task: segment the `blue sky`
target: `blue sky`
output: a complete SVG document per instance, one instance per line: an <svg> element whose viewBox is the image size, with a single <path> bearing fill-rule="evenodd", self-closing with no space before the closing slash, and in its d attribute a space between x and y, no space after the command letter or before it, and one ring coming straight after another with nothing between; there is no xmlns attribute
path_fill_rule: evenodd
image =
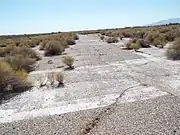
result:
<svg viewBox="0 0 180 135"><path fill-rule="evenodd" d="M59 31L81 30L86 29L111 28L128 26L141 25L148 24L154 22L164 19L180 17L180 10L179 6L180 4L180 0L118 0L0 0L0 34L17 34L46 32Z"/></svg>

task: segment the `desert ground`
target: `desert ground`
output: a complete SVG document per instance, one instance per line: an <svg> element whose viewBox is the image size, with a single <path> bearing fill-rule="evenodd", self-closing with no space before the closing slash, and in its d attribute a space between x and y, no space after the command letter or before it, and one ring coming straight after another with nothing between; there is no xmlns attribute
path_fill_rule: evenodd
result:
<svg viewBox="0 0 180 135"><path fill-rule="evenodd" d="M142 48L137 52L130 50L126 50L122 49L127 39L120 40L119 43L109 44L100 40L99 35L79 35L79 39L76 44L69 47L61 56L43 57L43 51L38 51L38 47L33 48L42 56L42 60L38 61L36 70L29 74L29 78L35 85L32 90L22 93L12 98L8 101L0 105L0 134L5 135L35 135L39 134L46 135L50 135L54 134L61 135L82 135L84 134L99 135L179 135L180 133L180 74L180 62L168 60L164 55L166 47L162 49L154 47L148 48ZM61 71L65 74L64 87L56 88L49 85L39 88L40 82L46 79L47 74L52 71L57 72ZM61 57L68 55L75 57L74 70L65 70L65 66L61 61ZM52 60L52 64L48 64L48 60Z"/></svg>

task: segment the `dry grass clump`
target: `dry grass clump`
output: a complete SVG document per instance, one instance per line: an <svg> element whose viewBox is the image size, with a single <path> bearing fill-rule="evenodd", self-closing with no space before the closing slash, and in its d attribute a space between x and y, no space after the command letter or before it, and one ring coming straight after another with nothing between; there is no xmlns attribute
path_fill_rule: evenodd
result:
<svg viewBox="0 0 180 135"><path fill-rule="evenodd" d="M74 62L74 58L71 56L65 56L62 58L62 62L69 67L67 68L69 69L73 69L74 67L73 66Z"/></svg>
<svg viewBox="0 0 180 135"><path fill-rule="evenodd" d="M173 60L180 60L180 38L177 38L172 46L171 46L167 49L166 54L167 58Z"/></svg>
<svg viewBox="0 0 180 135"><path fill-rule="evenodd" d="M64 77L63 73L59 72L55 73L57 72L52 72L48 73L48 76L47 76L49 83L50 81L51 86L53 86L56 80L56 82L58 82L57 88L58 87L64 86L64 82L62 81L64 81Z"/></svg>
<svg viewBox="0 0 180 135"><path fill-rule="evenodd" d="M63 80L64 82L64 77L63 73L59 72L56 74L56 80L58 83L58 87L60 87L64 85Z"/></svg>
<svg viewBox="0 0 180 135"><path fill-rule="evenodd" d="M64 48L59 41L55 40L53 40L49 41L46 45L45 50L45 56L49 56L60 55L64 50Z"/></svg>
<svg viewBox="0 0 180 135"><path fill-rule="evenodd" d="M56 73L55 72L52 72L48 73L48 77L47 75L48 81L49 81L51 85L53 85L56 77Z"/></svg>

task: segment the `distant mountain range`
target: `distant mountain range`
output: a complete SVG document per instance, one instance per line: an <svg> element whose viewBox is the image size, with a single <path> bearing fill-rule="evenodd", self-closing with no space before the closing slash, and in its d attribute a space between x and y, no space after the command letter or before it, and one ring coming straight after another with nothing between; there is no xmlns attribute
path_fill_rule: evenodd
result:
<svg viewBox="0 0 180 135"><path fill-rule="evenodd" d="M149 26L162 25L173 23L180 23L180 18L170 18L172 19L163 20L147 25Z"/></svg>

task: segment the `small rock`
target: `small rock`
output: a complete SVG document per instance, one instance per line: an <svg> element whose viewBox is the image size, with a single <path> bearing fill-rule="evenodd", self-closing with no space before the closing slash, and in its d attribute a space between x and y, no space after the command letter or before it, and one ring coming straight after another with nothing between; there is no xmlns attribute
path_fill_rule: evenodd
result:
<svg viewBox="0 0 180 135"><path fill-rule="evenodd" d="M52 60L48 60L48 64L53 64L53 61Z"/></svg>

